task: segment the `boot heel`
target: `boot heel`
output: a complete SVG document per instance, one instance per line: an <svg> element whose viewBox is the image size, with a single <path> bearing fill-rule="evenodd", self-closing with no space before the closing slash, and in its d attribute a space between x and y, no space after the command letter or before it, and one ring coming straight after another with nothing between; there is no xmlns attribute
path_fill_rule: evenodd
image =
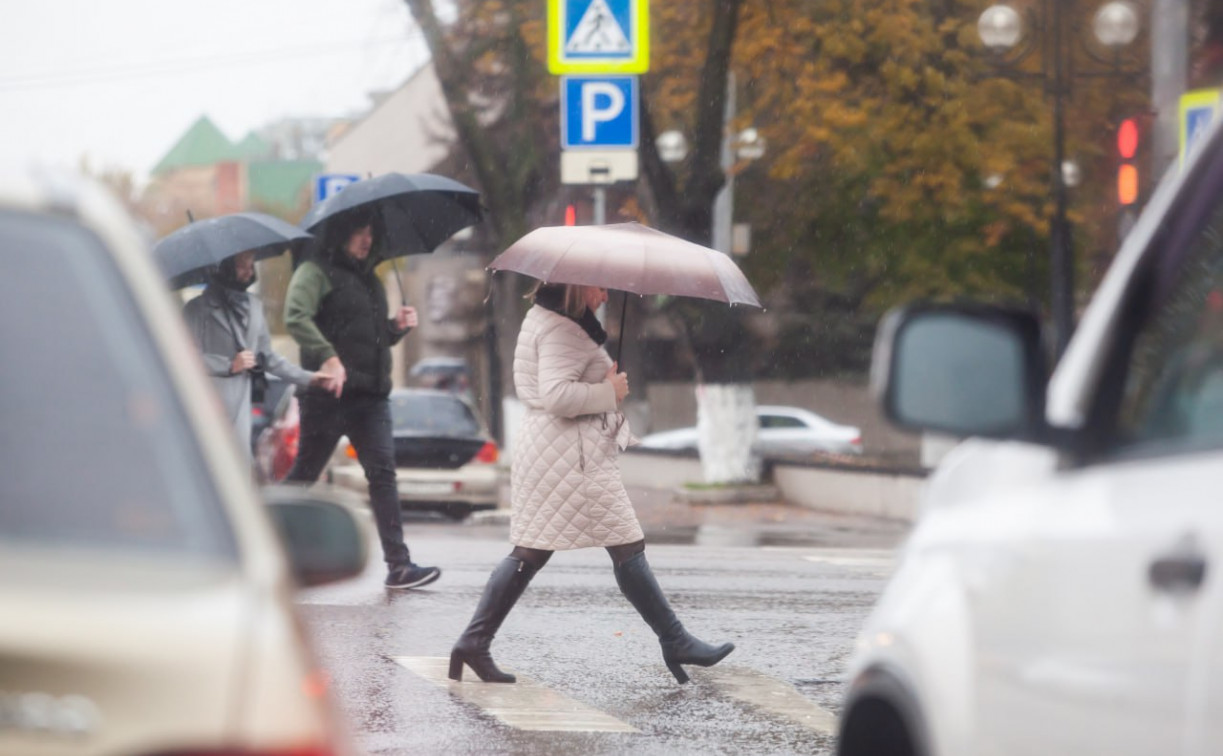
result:
<svg viewBox="0 0 1223 756"><path fill-rule="evenodd" d="M462 657L455 652L452 652L450 659L448 678L452 680L461 682L462 676L462 672L464 663Z"/></svg>
<svg viewBox="0 0 1223 756"><path fill-rule="evenodd" d="M688 675L678 662L667 662L666 665L668 669L673 675L679 684L685 684L689 682L689 677Z"/></svg>

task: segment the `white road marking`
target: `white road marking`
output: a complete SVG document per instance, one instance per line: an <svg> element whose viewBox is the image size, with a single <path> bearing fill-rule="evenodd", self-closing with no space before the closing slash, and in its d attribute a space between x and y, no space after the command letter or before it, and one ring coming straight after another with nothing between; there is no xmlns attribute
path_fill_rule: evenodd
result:
<svg viewBox="0 0 1223 756"><path fill-rule="evenodd" d="M400 665L496 718L505 724L520 730L580 732L611 732L634 733L640 732L630 725L557 692L519 676L515 684L482 683L469 668L464 670L464 682L454 682L447 677L449 659L442 657L411 657L399 656L392 659Z"/></svg>
<svg viewBox="0 0 1223 756"><path fill-rule="evenodd" d="M837 717L831 712L810 701L790 684L750 669L727 666L720 666L699 672L703 682L711 683L724 694L772 716L789 720L805 728L828 734L835 734L837 729Z"/></svg>
<svg viewBox="0 0 1223 756"><path fill-rule="evenodd" d="M828 564L836 566L881 568L891 567L892 561L890 557L883 558L870 556L813 555L805 555L803 559L811 562Z"/></svg>
<svg viewBox="0 0 1223 756"><path fill-rule="evenodd" d="M891 569L894 565L895 553L892 549L865 548L814 548L792 547L764 547L764 550L778 552L790 552L807 561L838 566Z"/></svg>

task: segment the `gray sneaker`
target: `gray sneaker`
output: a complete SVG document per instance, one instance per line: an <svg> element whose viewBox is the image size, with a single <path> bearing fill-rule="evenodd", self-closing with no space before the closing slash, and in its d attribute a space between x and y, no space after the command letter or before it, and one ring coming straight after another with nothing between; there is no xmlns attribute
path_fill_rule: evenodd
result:
<svg viewBox="0 0 1223 756"><path fill-rule="evenodd" d="M436 581L440 577L441 571L436 567L423 567L411 563L391 568L385 581L385 587L396 589L407 589L420 587Z"/></svg>

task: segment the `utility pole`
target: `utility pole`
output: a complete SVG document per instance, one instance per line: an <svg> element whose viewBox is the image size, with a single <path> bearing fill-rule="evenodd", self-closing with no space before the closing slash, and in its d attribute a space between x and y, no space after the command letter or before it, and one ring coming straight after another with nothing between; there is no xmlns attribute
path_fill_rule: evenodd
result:
<svg viewBox="0 0 1223 756"><path fill-rule="evenodd" d="M725 177L723 185L716 196L713 209L712 248L727 255L731 254L731 240L733 224L733 206L734 178L732 170L734 163L732 125L736 111L735 90L735 79L733 71L727 71L727 93L723 121L723 136L721 146L720 164Z"/></svg>
<svg viewBox="0 0 1223 756"><path fill-rule="evenodd" d="M1152 154L1152 177L1157 181L1178 156L1179 146L1179 98L1186 90L1188 71L1189 0L1153 0L1151 4L1151 102L1156 116Z"/></svg>

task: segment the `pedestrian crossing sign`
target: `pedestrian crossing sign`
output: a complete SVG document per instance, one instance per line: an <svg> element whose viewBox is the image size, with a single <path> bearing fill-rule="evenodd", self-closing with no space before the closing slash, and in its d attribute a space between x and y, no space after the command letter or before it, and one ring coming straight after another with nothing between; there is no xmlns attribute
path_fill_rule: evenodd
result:
<svg viewBox="0 0 1223 756"><path fill-rule="evenodd" d="M552 74L618 73L623 74L646 73L649 64L648 23L648 0L548 0L548 67Z"/></svg>
<svg viewBox="0 0 1223 756"><path fill-rule="evenodd" d="M1180 95L1179 108L1179 137L1178 142L1179 162L1183 167L1186 156L1197 142L1201 141L1200 137L1204 132L1220 106L1220 89L1209 88L1189 91Z"/></svg>

